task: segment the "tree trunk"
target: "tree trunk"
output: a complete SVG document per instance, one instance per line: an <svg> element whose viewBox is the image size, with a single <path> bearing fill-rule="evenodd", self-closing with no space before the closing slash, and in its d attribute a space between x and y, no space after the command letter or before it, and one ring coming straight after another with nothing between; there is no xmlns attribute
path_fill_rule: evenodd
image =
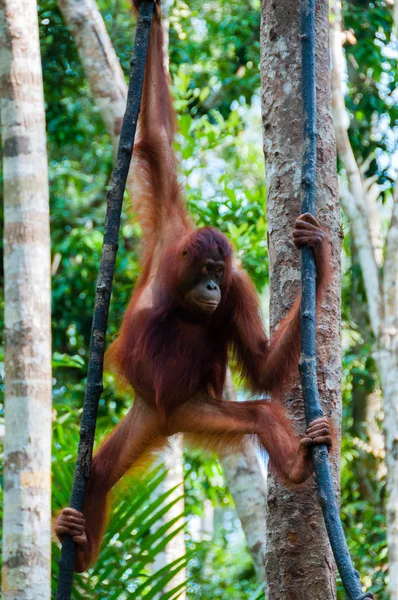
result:
<svg viewBox="0 0 398 600"><path fill-rule="evenodd" d="M160 460L163 462L167 472L166 476L161 485L156 489L156 495L160 496L165 493L173 490L169 495L166 501L168 503L174 500L174 504L156 525L157 526L164 524L177 517L182 516L167 533L168 534L177 529L183 524L185 505L183 494L184 490L183 457L183 447L179 436L173 436L169 448L165 451ZM162 552L157 555L153 564L153 572L159 571L185 555L186 551L185 545L184 530L182 529L166 546ZM186 573L185 568L179 568L178 572L165 586L156 597L160 599L166 593L172 590L185 582L186 578ZM185 600L186 596L186 589L180 589L178 600Z"/></svg>
<svg viewBox="0 0 398 600"><path fill-rule="evenodd" d="M390 579L389 584L391 600L398 600L398 447L398 296L398 192L396 187L395 194L393 212L386 243L383 284L384 316L380 339L377 364L379 369L384 402L384 427L386 443L387 484L387 533L389 556Z"/></svg>
<svg viewBox="0 0 398 600"><path fill-rule="evenodd" d="M75 42L89 87L103 119L108 133L110 135L115 153L118 145L120 130L126 106L127 94L127 86L123 73L100 12L94 0L58 0L58 5Z"/></svg>
<svg viewBox="0 0 398 600"><path fill-rule="evenodd" d="M287 312L299 290L299 254L294 248L291 237L294 221L300 212L300 197L302 142L300 3L291 0L281 3L262 0L261 52L262 104L264 147L267 171L267 201L271 291L271 332ZM328 1L319 0L316 13L318 124L318 168L317 216L330 233L332 282L324 299L318 319L318 375L320 395L325 412L335 423L335 451L333 455L335 482L338 482L339 428L341 413L340 268L340 237L335 145L331 113L330 74L328 47L329 22ZM330 600L335 597L335 567L325 529L313 479L296 490L289 490L270 476L268 491L268 531L266 572L269 600L304 599ZM297 378L286 398L286 406L298 433L303 434L305 427L302 395Z"/></svg>
<svg viewBox="0 0 398 600"><path fill-rule="evenodd" d="M342 207L349 221L362 272L367 296L369 316L373 332L376 338L378 337L382 318L382 295L378 269L369 226L370 221L367 206L365 185L349 141L347 128L349 121L346 113L343 88L344 58L342 50L341 11L341 0L331 0L331 26L330 31L331 51L333 64L332 75L332 102L335 133L338 153L346 171L349 190L346 185L341 185L340 196Z"/></svg>
<svg viewBox="0 0 398 600"><path fill-rule="evenodd" d="M4 449L4 499L2 588L4 600L33 600L50 598L50 546L51 390L50 273L50 253L48 184L44 104L36 2L32 0L4 0L0 9L0 52L1 108L4 196L5 344L5 404L6 426Z"/></svg>
<svg viewBox="0 0 398 600"><path fill-rule="evenodd" d="M242 525L249 551L253 561L257 577L260 583L265 583L265 565L267 524L266 520L267 490L267 484L265 474L259 460L258 453L254 446L248 446L245 451L226 456L220 456L220 459L229 490L233 498L237 514Z"/></svg>
<svg viewBox="0 0 398 600"><path fill-rule="evenodd" d="M261 464L261 459L258 452L254 446L248 445L244 451L230 455L220 455L220 459L229 490L233 498L238 516L242 525L249 551L251 555L259 582L265 582L266 530L266 523L267 483L265 466ZM237 401L236 392L233 385L231 374L229 372L223 399Z"/></svg>

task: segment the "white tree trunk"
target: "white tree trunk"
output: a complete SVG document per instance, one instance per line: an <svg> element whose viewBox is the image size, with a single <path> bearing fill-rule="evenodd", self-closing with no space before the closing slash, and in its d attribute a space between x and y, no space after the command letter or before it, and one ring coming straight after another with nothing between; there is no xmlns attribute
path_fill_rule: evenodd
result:
<svg viewBox="0 0 398 600"><path fill-rule="evenodd" d="M302 151L300 4L293 0L278 2L262 0L261 52L262 104L263 126L267 181L267 203L271 290L271 332L291 306L299 290L299 254L294 248L291 237L294 221L300 213L300 202ZM294 491L288 489L269 475L268 480L267 562L266 567L268 595L269 600L304 599L330 600L335 597L335 568L313 480ZM316 14L318 123L317 215L330 234L333 282L328 289L318 316L318 379L321 401L326 414L332 418L336 426L335 446L338 451L341 408L340 273L340 233L335 144L331 112L329 50L328 46L329 26L328 1L318 0ZM305 425L301 391L297 381L286 399L286 405L298 433L304 433ZM333 456L335 481L338 486L338 452Z"/></svg>
<svg viewBox="0 0 398 600"><path fill-rule="evenodd" d="M184 495L183 452L183 447L179 436L173 436L170 446L163 454L161 459L167 471L166 476L162 483L156 491L157 497L173 489L169 495L166 502L168 503L174 500L174 504L162 518L160 525L178 517L182 516L167 533L168 534L177 529L183 524L184 512L185 508ZM157 572L186 554L184 532L183 528L166 546L163 552L159 553L156 558L153 565L153 572ZM161 592L155 597L160 599L163 594L177 587L185 582L186 578L186 573L185 568L179 568L178 573L169 581ZM181 589L178 596L179 600L185 600L186 596L185 589Z"/></svg>
<svg viewBox="0 0 398 600"><path fill-rule="evenodd" d="M251 555L259 582L265 582L266 535L267 531L266 525L267 509L267 487L266 470L258 451L252 444L248 444L242 452L226 455L220 455L220 459L229 490L233 498L236 510L245 535L248 548ZM224 400L237 401L236 393L231 375L228 371L227 381L224 393Z"/></svg>
<svg viewBox="0 0 398 600"><path fill-rule="evenodd" d="M387 486L388 495L387 500L387 532L389 555L389 566L390 572L389 587L391 600L398 600L398 407L397 403L398 399L398 186L396 181L394 193L392 216L386 242L383 281L384 320L380 338L378 367L380 373L384 402L384 426L386 442ZM394 2L393 21L396 37L398 26L398 0Z"/></svg>
<svg viewBox="0 0 398 600"><path fill-rule="evenodd" d="M387 534L389 554L390 578L390 600L398 600L398 407L397 403L398 393L398 196L397 185L395 190L391 220L385 244L383 279L380 278L379 267L381 263L379 225L381 218L377 206L377 190L374 183L369 184L361 175L349 141L343 87L344 57L342 48L341 0L332 0L331 41L333 68L333 108L338 152L346 172L348 186L342 185L340 197L343 209L350 221L352 235L357 250L367 296L368 309L372 331L376 341L376 352L375 356L380 377L383 395L385 444L387 473ZM395 20L398 15L396 6L394 12Z"/></svg>
<svg viewBox="0 0 398 600"><path fill-rule="evenodd" d="M4 191L5 344L5 418L3 555L2 591L4 600L45 600L50 598L51 391L50 274L50 252L48 186L44 105L36 1L32 0L3 0L0 9L0 53L1 109Z"/></svg>
<svg viewBox="0 0 398 600"><path fill-rule="evenodd" d="M384 403L384 427L386 443L387 483L387 531L389 555L390 581L390 588L391 600L398 600L398 193L396 188L393 213L387 238L385 254L383 288L384 310L384 319L380 339L377 364L380 374Z"/></svg>
<svg viewBox="0 0 398 600"><path fill-rule="evenodd" d="M116 153L123 118L126 106L127 94L127 87L122 70L106 29L104 22L95 0L58 0L58 5L75 42L81 63L92 94L99 109Z"/></svg>

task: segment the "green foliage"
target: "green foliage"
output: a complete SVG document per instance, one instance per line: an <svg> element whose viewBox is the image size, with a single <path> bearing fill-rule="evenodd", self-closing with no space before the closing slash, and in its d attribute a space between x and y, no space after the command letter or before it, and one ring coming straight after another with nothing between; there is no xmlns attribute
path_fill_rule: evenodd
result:
<svg viewBox="0 0 398 600"><path fill-rule="evenodd" d="M189 569L191 576L188 586L188 597L197 599L216 598L227 598L233 600L252 599L257 598L259 585L255 575L253 564L245 547L242 532L236 515L231 509L227 510L223 509L216 509L215 520L217 527L213 539L205 539L197 544L190 539L187 543L188 548L193 548L193 557L189 562Z"/></svg>
<svg viewBox="0 0 398 600"><path fill-rule="evenodd" d="M229 2L224 0L202 2L194 0L187 3L182 0L177 0L172 9L170 19L170 47L171 69L173 78L182 65L189 78L189 88L191 92L187 107L193 116L206 114L212 109L217 109L225 118L229 113L232 102L241 98L250 105L252 96L260 84L258 65L259 53L260 1L254 0Z"/></svg>
<svg viewBox="0 0 398 600"><path fill-rule="evenodd" d="M363 303L363 286L360 273L350 251L350 245L345 243L347 269L343 278L343 344L345 349L343 359L343 431L341 453L341 481L342 499L341 514L350 551L356 567L361 575L363 584L377 595L378 600L388 600L387 590L387 558L385 504L386 485L383 453L369 443L368 433L370 426L375 436L382 440L382 414L370 424L366 422L366 408L371 398L380 396L379 383L373 356L373 340L370 334L367 322L368 318ZM338 597L342 600L346 597L339 580Z"/></svg>
<svg viewBox="0 0 398 600"><path fill-rule="evenodd" d="M397 76L397 61L396 42L392 42L392 12L388 4L382 0L371 1L365 0L346 0L343 4L344 27L354 35L354 43L347 42L344 46L347 60L348 76L348 93L345 101L351 118L350 141L359 162L370 159L370 175L380 170L380 182L390 178L391 154L396 148L395 128L398 117L396 98ZM393 130L387 130L385 126L387 122Z"/></svg>
<svg viewBox="0 0 398 600"><path fill-rule="evenodd" d="M380 463L380 459L372 454L371 447L356 438L346 436L342 441L341 486L344 491L344 504L342 508L342 517L351 553L354 558L355 564L362 577L362 582L381 600L388 600L386 589L387 562L386 527L384 510L385 492L385 474ZM339 590L341 599L346 598L339 581Z"/></svg>

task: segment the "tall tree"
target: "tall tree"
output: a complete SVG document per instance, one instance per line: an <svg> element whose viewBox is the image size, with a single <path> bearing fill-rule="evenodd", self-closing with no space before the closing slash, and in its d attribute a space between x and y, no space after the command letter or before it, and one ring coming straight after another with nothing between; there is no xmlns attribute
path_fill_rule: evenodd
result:
<svg viewBox="0 0 398 600"><path fill-rule="evenodd" d="M376 348L375 357L380 378L383 395L385 444L387 473L387 534L389 555L391 599L398 600L398 512L396 508L398 500L398 467L397 452L398 410L397 406L398 390L398 192L397 185L391 198L391 211L386 234L383 235L381 211L378 200L382 190L376 178L366 176L368 164L359 165L352 149L348 133L349 121L345 106L344 87L345 60L342 45L346 39L346 34L342 31L341 0L333 0L331 4L331 44L333 64L333 112L338 153L343 169L340 185L340 199L343 210L347 217L360 264L366 294L370 325L375 341ZM395 3L394 17L398 19L398 10Z"/></svg>
<svg viewBox="0 0 398 600"><path fill-rule="evenodd" d="M50 530L51 402L50 261L49 211L44 103L38 29L37 8L35 0L4 0L0 7L0 61L1 109L4 197L5 346L5 417L3 559L2 591L5 600L33 600L50 598Z"/></svg>
<svg viewBox="0 0 398 600"><path fill-rule="evenodd" d="M85 74L95 101L100 111L112 140L114 147L116 147L127 96L127 87L111 41L108 34L100 12L94 0L58 0L59 7L73 36ZM257 455L248 450L246 454L242 454L236 459L239 463L239 468L226 457L220 457L228 485L231 491L238 514L242 519L242 524L259 579L263 581L264 573L265 536L260 540L265 531L265 512L264 505L258 501L253 505L249 516L247 506L250 491L259 490L263 499L266 485L261 465ZM181 446L176 444L172 453L165 456L166 466L173 465L173 473L170 473L170 488L177 484L177 476L181 477ZM179 541L174 538L170 556L175 558L175 544L183 549L183 533ZM228 388L227 395L235 394ZM131 180L127 185L132 191ZM164 4L170 7L170 0ZM162 3L163 13L165 7Z"/></svg>
<svg viewBox="0 0 398 600"><path fill-rule="evenodd" d="M291 235L294 221L300 211L302 136L300 9L300 3L290 0L280 3L262 0L261 50L262 108L265 156L267 172L267 204L271 289L270 321L272 330L286 313L299 289L299 257L293 246ZM271 476L269 480L268 501L268 532L266 573L269 596L274 600L289 598L327 600L335 597L335 569L313 480L298 490L288 490ZM327 0L318 0L316 12L316 39L318 113L317 217L329 232L332 258L333 283L326 294L318 319L318 376L320 396L325 413L333 419L336 428L335 449L339 448L339 424L341 412L340 271L340 233L335 144L331 112L330 73L328 46L329 9ZM297 380L285 399L286 406L298 432L302 433L305 428L302 394ZM338 482L337 451L333 454L335 478Z"/></svg>
<svg viewBox="0 0 398 600"><path fill-rule="evenodd" d="M258 451L255 447L249 445L241 452L220 455L220 459L229 490L234 500L236 510L244 531L249 551L251 555L259 582L265 582L265 565L267 530L266 514L267 492L267 481L265 469ZM230 372L228 372L224 395L225 400L237 401L237 396Z"/></svg>

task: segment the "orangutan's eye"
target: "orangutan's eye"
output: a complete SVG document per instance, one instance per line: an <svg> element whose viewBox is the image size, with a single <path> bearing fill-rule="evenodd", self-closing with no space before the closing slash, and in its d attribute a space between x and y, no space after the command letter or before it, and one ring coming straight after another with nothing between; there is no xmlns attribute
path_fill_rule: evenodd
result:
<svg viewBox="0 0 398 600"><path fill-rule="evenodd" d="M216 270L216 274L218 277L222 277L224 273L224 268L222 267L218 267Z"/></svg>
<svg viewBox="0 0 398 600"><path fill-rule="evenodd" d="M181 257L186 257L188 254L188 252L186 248L185 247L182 251L181 255L183 256Z"/></svg>
<svg viewBox="0 0 398 600"><path fill-rule="evenodd" d="M207 265L204 265L201 270L201 273L204 275L208 274L208 272L209 270Z"/></svg>

